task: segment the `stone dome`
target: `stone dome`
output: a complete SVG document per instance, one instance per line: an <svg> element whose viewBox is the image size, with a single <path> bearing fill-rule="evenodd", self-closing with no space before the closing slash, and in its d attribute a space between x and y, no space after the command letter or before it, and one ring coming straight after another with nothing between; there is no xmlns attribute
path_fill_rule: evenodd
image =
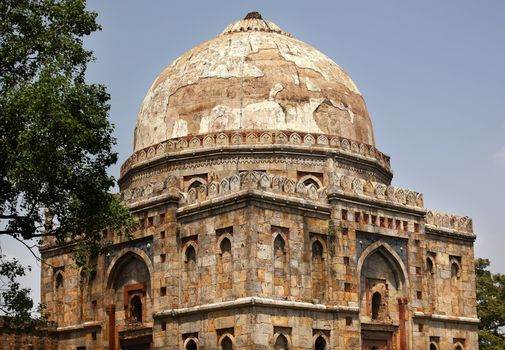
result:
<svg viewBox="0 0 505 350"><path fill-rule="evenodd" d="M136 122L134 142L134 152L169 139L201 134L242 130L276 130L317 133L338 136L375 146L372 126L364 100L356 86L347 73L324 54L303 42L293 38L272 22L262 19L258 13L250 13L244 19L230 25L218 36L186 52L162 71L150 88L142 104Z"/></svg>

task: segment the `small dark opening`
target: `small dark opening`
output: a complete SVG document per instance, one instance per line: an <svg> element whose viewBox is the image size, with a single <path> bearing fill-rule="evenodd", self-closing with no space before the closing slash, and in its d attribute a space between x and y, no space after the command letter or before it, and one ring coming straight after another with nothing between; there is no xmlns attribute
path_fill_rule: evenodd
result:
<svg viewBox="0 0 505 350"><path fill-rule="evenodd" d="M197 346L196 342L192 339L188 341L186 345L186 349L189 350L197 350Z"/></svg>
<svg viewBox="0 0 505 350"><path fill-rule="evenodd" d="M56 277L56 286L57 290L59 288L63 288L63 276L62 274L58 274Z"/></svg>
<svg viewBox="0 0 505 350"><path fill-rule="evenodd" d="M198 181L194 181L188 188L188 192L191 188L192 189L198 190L199 187L203 185L202 182Z"/></svg>
<svg viewBox="0 0 505 350"><path fill-rule="evenodd" d="M372 318L373 320L377 320L379 316L379 311L381 303L381 295L379 292L375 292L372 297Z"/></svg>
<svg viewBox="0 0 505 350"><path fill-rule="evenodd" d="M280 334L277 338L275 344L275 349L288 349L288 342L286 338L283 334Z"/></svg>
<svg viewBox="0 0 505 350"><path fill-rule="evenodd" d="M455 262L454 261L451 265L451 277L456 278L460 277L459 276L459 265Z"/></svg>
<svg viewBox="0 0 505 350"><path fill-rule="evenodd" d="M426 263L426 265L427 273L428 271L431 275L434 271L434 267L432 259L428 258L427 258Z"/></svg>
<svg viewBox="0 0 505 350"><path fill-rule="evenodd" d="M227 335L221 342L221 349L224 350L233 350L233 344L231 340Z"/></svg>
<svg viewBox="0 0 505 350"><path fill-rule="evenodd" d="M222 254L226 253L224 252L231 253L231 243L229 239L228 238L224 238L221 242L220 247L221 251L221 255Z"/></svg>
<svg viewBox="0 0 505 350"><path fill-rule="evenodd" d="M275 238L274 243L274 249L276 252L281 251L279 252L284 252L285 247L285 243L283 237L282 239L281 235L279 235Z"/></svg>
<svg viewBox="0 0 505 350"><path fill-rule="evenodd" d="M310 179L306 179L303 183L306 187L313 186L316 190L319 189L319 185L314 179L308 178Z"/></svg>
<svg viewBox="0 0 505 350"><path fill-rule="evenodd" d="M322 258L323 252L323 247L321 243L317 240L313 243L312 248L312 257L313 259L320 258L318 259Z"/></svg>
<svg viewBox="0 0 505 350"><path fill-rule="evenodd" d="M430 350L438 350L435 344L430 344Z"/></svg>
<svg viewBox="0 0 505 350"><path fill-rule="evenodd" d="M195 248L191 245L189 245L186 250L185 255L186 258L186 262L196 262L196 253Z"/></svg>
<svg viewBox="0 0 505 350"><path fill-rule="evenodd" d="M325 339L321 336L320 336L316 339L315 346L315 350L326 350L326 343Z"/></svg>
<svg viewBox="0 0 505 350"><path fill-rule="evenodd" d="M130 320L133 322L142 323L142 303L140 297L136 295L131 299L130 306L130 316L131 314Z"/></svg>

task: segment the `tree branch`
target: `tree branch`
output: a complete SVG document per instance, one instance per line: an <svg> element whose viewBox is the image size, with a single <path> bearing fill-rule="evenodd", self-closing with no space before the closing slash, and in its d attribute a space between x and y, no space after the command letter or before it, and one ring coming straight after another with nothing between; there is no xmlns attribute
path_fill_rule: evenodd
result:
<svg viewBox="0 0 505 350"><path fill-rule="evenodd" d="M37 245L38 244L34 244L33 246L28 245L24 240L16 237L12 237L26 247L30 252L36 260L36 261L41 262L41 263L54 268L54 267L52 264L48 263L44 260L41 259L32 249L36 247Z"/></svg>

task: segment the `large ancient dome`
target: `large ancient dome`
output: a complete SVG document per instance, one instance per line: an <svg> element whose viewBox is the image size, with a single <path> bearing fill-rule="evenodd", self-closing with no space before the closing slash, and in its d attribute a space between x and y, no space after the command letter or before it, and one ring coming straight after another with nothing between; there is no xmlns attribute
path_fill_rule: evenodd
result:
<svg viewBox="0 0 505 350"><path fill-rule="evenodd" d="M219 36L188 51L163 70L151 87L144 100L137 118L134 143L134 152L166 140L193 135L238 130L283 130L340 136L375 147L371 122L364 100L356 86L345 71L329 58L309 45L293 38L272 22L262 19L258 13L250 13L242 20L228 26Z"/></svg>

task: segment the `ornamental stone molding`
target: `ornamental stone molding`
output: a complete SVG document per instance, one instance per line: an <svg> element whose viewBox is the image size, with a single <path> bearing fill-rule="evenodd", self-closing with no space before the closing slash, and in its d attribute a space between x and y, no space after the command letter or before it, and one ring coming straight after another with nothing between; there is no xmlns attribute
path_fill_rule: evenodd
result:
<svg viewBox="0 0 505 350"><path fill-rule="evenodd" d="M141 164L165 157L181 153L185 151L190 152L223 148L275 145L297 146L316 147L314 148L336 150L342 153L373 161L388 171L391 171L390 158L372 146L341 137L328 135L285 131L250 131L248 132L225 132L199 135L170 139L155 145L137 151L122 164L121 169L121 176L123 176L131 169Z"/></svg>

